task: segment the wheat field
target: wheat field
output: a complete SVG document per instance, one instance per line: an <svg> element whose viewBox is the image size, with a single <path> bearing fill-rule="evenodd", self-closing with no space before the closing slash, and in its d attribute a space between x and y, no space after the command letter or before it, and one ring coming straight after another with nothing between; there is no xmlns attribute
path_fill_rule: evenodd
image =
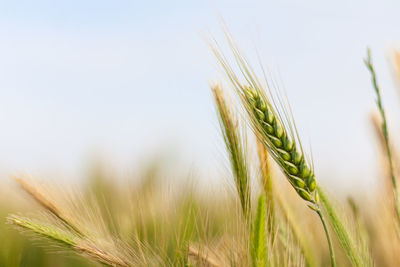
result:
<svg viewBox="0 0 400 267"><path fill-rule="evenodd" d="M375 72L371 50L365 56L365 70L371 77L370 93L375 94L376 104L371 103L371 129L377 138L370 143L381 148L375 160L381 164L380 184L367 199L341 198L320 182L315 171L311 152L302 146L301 133L295 122L296 113L273 77L258 71L238 47L230 34L225 31L228 51L222 51L216 41L209 41L210 49L226 79L211 84L210 88L220 126L220 137L225 143L225 153L230 169L226 177L217 177L228 182L218 189L198 190L196 176L175 172L179 178L172 181L165 179L163 160L156 159L138 171L134 182L128 177L115 177L106 172L102 166L94 167L86 181L77 185L42 183L39 178L23 174L12 174L8 182L0 190L0 266L235 266L400 266L400 202L398 189L399 159L386 117L385 108L379 83L379 73ZM400 53L393 53L396 74L400 80Z"/></svg>

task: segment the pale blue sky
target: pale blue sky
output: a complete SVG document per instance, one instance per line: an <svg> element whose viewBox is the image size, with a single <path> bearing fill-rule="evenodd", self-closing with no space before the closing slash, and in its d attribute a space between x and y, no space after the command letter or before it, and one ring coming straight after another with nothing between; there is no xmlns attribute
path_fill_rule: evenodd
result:
<svg viewBox="0 0 400 267"><path fill-rule="evenodd" d="M317 170L325 181L335 181L339 188L347 188L361 181L364 187L370 187L378 173L375 162L376 152L368 122L368 114L374 107L374 95L362 61L367 44L372 48L384 93L384 100L389 109L393 123L397 123L398 102L388 60L391 50L400 40L400 2L393 1L141 1L0 1L0 168L6 173L20 170L35 173L55 170L75 177L82 173L89 159L100 155L122 170L132 170L134 163L158 148L167 150L177 146L185 165L206 167L209 173L220 168L223 152L207 82L221 77L216 64L203 39L204 34L211 34L219 40L223 40L217 16L223 16L241 47L250 58L255 58L254 46L262 51L263 63L282 76L305 144L310 140Z"/></svg>

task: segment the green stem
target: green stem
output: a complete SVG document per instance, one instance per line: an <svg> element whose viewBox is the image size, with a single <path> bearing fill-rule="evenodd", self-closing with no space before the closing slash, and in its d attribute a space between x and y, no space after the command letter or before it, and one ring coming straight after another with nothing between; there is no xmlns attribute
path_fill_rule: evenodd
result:
<svg viewBox="0 0 400 267"><path fill-rule="evenodd" d="M317 214L318 214L323 225L324 230L327 238L329 249L330 254L331 264L332 267L336 267L336 264L334 250L330 234L324 217L320 209L318 207L318 210L316 210Z"/></svg>

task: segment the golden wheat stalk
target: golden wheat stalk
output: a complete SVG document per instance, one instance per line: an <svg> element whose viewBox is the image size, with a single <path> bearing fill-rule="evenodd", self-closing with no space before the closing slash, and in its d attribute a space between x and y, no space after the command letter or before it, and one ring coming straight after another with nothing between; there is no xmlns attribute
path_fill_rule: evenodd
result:
<svg viewBox="0 0 400 267"><path fill-rule="evenodd" d="M371 52L368 48L367 52L367 56L364 62L369 71L371 75L371 79L374 90L376 94L377 99L376 101L377 105L381 118L381 126L383 138L383 142L388 160L389 164L390 180L391 178L394 200L395 212L397 219L398 226L400 229L400 199L398 185L398 180L395 173L394 160L392 152L391 145L387 123L385 111L382 101L381 91L377 81L377 78L371 55Z"/></svg>

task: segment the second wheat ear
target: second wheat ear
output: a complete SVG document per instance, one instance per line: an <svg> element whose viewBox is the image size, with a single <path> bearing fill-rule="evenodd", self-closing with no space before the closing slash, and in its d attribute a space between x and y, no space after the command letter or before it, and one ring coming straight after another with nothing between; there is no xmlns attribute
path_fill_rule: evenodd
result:
<svg viewBox="0 0 400 267"><path fill-rule="evenodd" d="M248 221L250 215L251 205L250 206L251 195L249 173L247 161L247 156L245 134L240 133L239 123L237 119L236 119L225 98L222 90L219 85L215 85L212 89L221 129L225 144L227 148L235 183L240 202L245 219Z"/></svg>

